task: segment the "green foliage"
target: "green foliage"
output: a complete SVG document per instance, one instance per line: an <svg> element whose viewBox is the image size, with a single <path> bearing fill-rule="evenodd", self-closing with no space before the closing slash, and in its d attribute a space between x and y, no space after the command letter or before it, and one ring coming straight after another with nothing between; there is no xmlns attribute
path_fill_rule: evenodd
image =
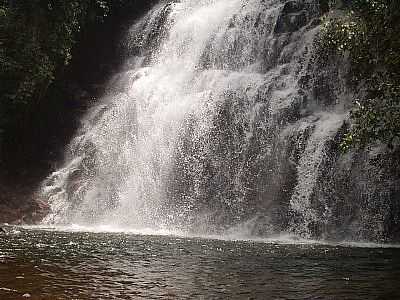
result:
<svg viewBox="0 0 400 300"><path fill-rule="evenodd" d="M81 28L91 23L100 21L108 14L108 5L106 1L88 0L63 1L59 0L20 0L8 1L2 0L0 4L0 134L6 132L11 137L16 128L20 128L31 112L31 108L38 104L45 95L49 86L71 60L71 52L77 36Z"/></svg>
<svg viewBox="0 0 400 300"><path fill-rule="evenodd" d="M324 49L338 53L349 57L352 68L352 84L359 89L359 99L355 99L355 106L351 114L352 122L352 127L342 143L342 148L347 149L352 146L364 146L377 141L387 144L391 148L398 148L400 143L400 13L400 2L396 0L353 0L345 15L339 17L326 19L324 23L322 39Z"/></svg>

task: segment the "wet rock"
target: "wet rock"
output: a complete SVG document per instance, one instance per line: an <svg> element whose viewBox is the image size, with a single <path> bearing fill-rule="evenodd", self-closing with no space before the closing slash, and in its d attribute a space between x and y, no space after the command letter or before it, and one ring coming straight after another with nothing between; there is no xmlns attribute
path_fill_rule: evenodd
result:
<svg viewBox="0 0 400 300"><path fill-rule="evenodd" d="M30 199L25 201L27 202L19 204L19 199L17 198L9 197L7 202L3 203L0 202L0 224L8 223L12 225L31 225L39 223L48 213L50 209L49 205L45 202L38 199L34 199L31 195ZM0 228L0 234L4 232ZM4 230L4 226L0 227Z"/></svg>
<svg viewBox="0 0 400 300"><path fill-rule="evenodd" d="M304 9L304 3L303 3L299 1L288 1L284 6L281 13L282 13L282 15L292 14L293 13L297 13Z"/></svg>
<svg viewBox="0 0 400 300"><path fill-rule="evenodd" d="M307 12L303 3L299 1L290 1L285 4L277 21L274 31L276 34L287 33L295 32L308 23L308 16Z"/></svg>
<svg viewBox="0 0 400 300"><path fill-rule="evenodd" d="M295 14L291 14L279 17L275 28L275 33L279 34L280 33L289 33L294 32L298 30L302 27L306 25L308 21L307 17L307 13L305 11Z"/></svg>

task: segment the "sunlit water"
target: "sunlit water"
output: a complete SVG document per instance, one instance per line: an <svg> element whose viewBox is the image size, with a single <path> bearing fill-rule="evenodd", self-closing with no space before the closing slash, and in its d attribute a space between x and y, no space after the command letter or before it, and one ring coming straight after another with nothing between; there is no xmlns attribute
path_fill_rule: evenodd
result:
<svg viewBox="0 0 400 300"><path fill-rule="evenodd" d="M242 241L161 235L140 235L136 234L43 230L18 228L0 236L0 299L24 299L23 295L32 299L400 299L399 281L400 277L400 249L393 246L384 247L377 245L360 244L346 245L333 245L285 239L272 241Z"/></svg>

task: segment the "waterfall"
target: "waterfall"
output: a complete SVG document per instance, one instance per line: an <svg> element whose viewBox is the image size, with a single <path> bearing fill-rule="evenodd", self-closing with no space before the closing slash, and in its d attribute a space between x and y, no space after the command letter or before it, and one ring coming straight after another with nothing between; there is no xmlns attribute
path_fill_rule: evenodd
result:
<svg viewBox="0 0 400 300"><path fill-rule="evenodd" d="M371 178L357 180L363 172L363 157L367 165L370 153L340 153L337 146L346 127L351 95L342 79L347 67L345 63L319 62L315 44L320 29L318 1L244 0L181 0L177 1L161 1L131 27L126 36L126 61L124 67L110 80L107 92L82 121L81 128L67 149L63 166L48 177L39 189L38 196L51 204L51 213L42 221L46 224L76 224L88 226L110 225L121 228L179 230L205 234L221 234L234 231L242 231L249 235L269 235L287 232L307 237L380 238L385 231L386 209L390 197L384 189L371 192ZM349 170L357 164L359 172ZM382 204L373 204L378 196ZM367 169L374 173L374 166Z"/></svg>

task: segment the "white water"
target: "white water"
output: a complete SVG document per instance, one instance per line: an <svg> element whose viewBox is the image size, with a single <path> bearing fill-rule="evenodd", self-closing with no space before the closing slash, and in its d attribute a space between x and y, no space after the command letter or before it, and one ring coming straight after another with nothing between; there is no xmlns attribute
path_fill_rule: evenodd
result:
<svg viewBox="0 0 400 300"><path fill-rule="evenodd" d="M269 235L290 232L311 238L310 226L316 223L327 223L333 216L330 205L322 200L318 211L311 202L329 151L328 144L334 139L348 114L338 99L335 105L321 105L311 91L303 92L298 81L312 69L312 48L319 27L311 26L314 6L310 5L306 8L310 15L309 24L292 33L277 34L273 32L283 7L283 0L184 0L162 2L132 26L126 39L127 49L135 48L139 54L128 55L123 69L110 81L109 90L100 102L84 118L81 129L69 146L64 165L44 182L38 195L50 203L52 211L44 220L43 224L81 228L117 228L122 231L143 232L177 232L184 235L190 232L207 236L217 233L228 236L238 228L252 224L245 236L251 236L258 219L262 219L262 231ZM296 215L285 228L277 228L276 219L288 218L288 214ZM289 172L295 172L297 181L290 191L283 186L290 186ZM286 214L281 216L275 212L286 205ZM305 93L312 103L305 103Z"/></svg>
<svg viewBox="0 0 400 300"><path fill-rule="evenodd" d="M186 1L171 4L171 10L163 27L169 28L167 37L163 41L159 50L155 51L148 66L130 69L122 75L122 79L126 84L123 92L103 100L104 112L98 121L93 121L98 115L97 108L86 120L81 134L71 144L71 157L64 168L53 175L60 192L54 197L54 185L45 188L44 193L49 194L56 213L49 216L45 222L58 222L67 219L77 222L116 223L121 225L136 226L161 219L162 212L158 211L158 204L165 197L163 185L172 165L177 144L188 117L195 117L194 139L201 140L208 134L215 113L224 100L222 95L228 91L238 91L247 93L250 99L255 95L258 87L262 84L264 75L258 72L256 63L247 62L251 60L256 61L256 57L250 57L246 52L256 51L262 47L254 44L268 36L267 27L255 32L246 32L247 22L243 19L247 16L254 17L253 11L263 11L261 1L250 1L245 6L241 0L230 1ZM82 166L82 159L87 153L82 150L88 143L95 153L89 176L79 183L79 187L74 193L83 192L79 210L75 211L73 216L69 215L72 203L68 201L66 187L70 172ZM146 33L150 33L155 21L164 10L163 5L156 8L133 28L133 35L128 38L147 40ZM112 197L117 198L118 207L109 211L105 215L93 216L89 213L100 214L99 209L105 209L103 197L108 197L110 192L108 188L114 189ZM206 47L212 47L214 51L208 52L218 66L200 69L201 58L206 52ZM229 52L238 37L249 40L241 43L241 49L235 49L238 60L232 61ZM267 18L274 19L278 6L268 11ZM237 15L234 29L228 26ZM236 65L242 66L237 71Z"/></svg>
<svg viewBox="0 0 400 300"><path fill-rule="evenodd" d="M365 241L366 242L342 241L328 241L307 239L291 234L285 233L277 234L268 238L256 237L250 235L246 232L233 232L222 235L209 235L189 234L185 232L177 231L171 231L159 229L157 230L149 228L145 229L130 229L114 227L109 225L90 227L72 224L68 226L52 226L50 227L45 225L35 226L20 226L7 234L12 235L17 235L21 233L20 229L35 231L50 231L78 233L83 232L97 234L101 234L105 233L116 234L144 236L166 236L180 238L189 240L194 239L233 241L256 243L278 244L289 245L307 245L311 247L315 245L322 245L334 247L368 248L374 248L391 249L400 248L400 244L394 244L386 243L382 244Z"/></svg>

